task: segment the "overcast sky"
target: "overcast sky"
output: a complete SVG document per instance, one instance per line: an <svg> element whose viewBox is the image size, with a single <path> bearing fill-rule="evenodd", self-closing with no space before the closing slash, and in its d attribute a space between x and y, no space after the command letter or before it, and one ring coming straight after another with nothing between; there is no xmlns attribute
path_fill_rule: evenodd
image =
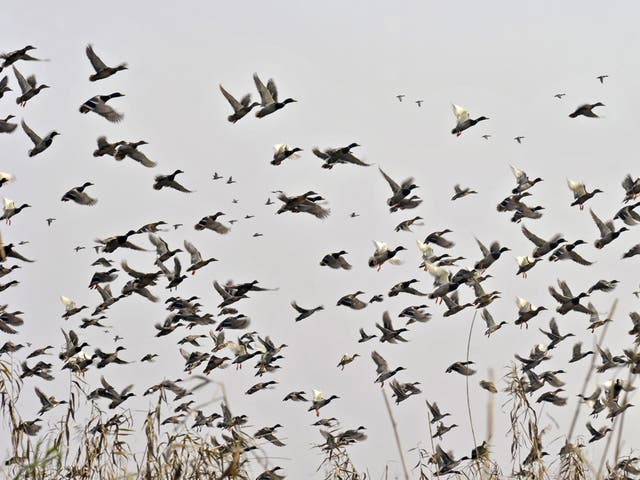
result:
<svg viewBox="0 0 640 480"><path fill-rule="evenodd" d="M424 394L393 407L405 450L429 442L424 398L438 402L458 426L441 443L462 456L473 448L466 411L464 377L444 374L445 367L464 358L471 311L442 319L442 307L429 300L432 321L411 326L407 344L356 343L360 326L372 334L386 309L395 317L405 306L423 303L421 298L385 296L394 283L416 277L422 291L431 291L432 278L417 268L421 258L414 242L435 230L452 229L453 254L466 257L469 268L481 257L474 235L488 245L494 239L513 249L492 266L484 288L503 292L490 309L495 319L510 324L488 340L478 316L470 350L479 372L471 378L471 397L478 443L486 436L487 393L477 386L492 367L500 379L509 363L544 339L537 327L546 327L556 305L546 290L559 277L581 292L602 278L622 281L613 294L595 293L590 300L604 313L616 297L620 303L605 343L617 354L630 344L628 311L637 310L637 259L620 261L621 254L639 241L635 228L601 251L592 246L598 232L587 211L572 207L567 177L606 192L588 203L601 218L609 220L622 205L621 179L629 172L637 176L637 48L637 3L624 1L606 7L600 2L298 2L127 2L115 0L99 7L94 3L9 2L2 6L0 50L11 51L30 44L38 48L33 54L50 62L18 62L19 71L51 86L21 109L10 92L0 102L0 118L12 113L42 136L54 129L62 134L46 152L29 159L30 141L21 129L0 136L0 170L14 174L18 180L1 188L0 195L33 205L2 227L3 242L31 241L18 250L37 261L0 280L18 279L21 285L1 293L1 303L25 312L26 323L12 341L62 346L61 328L78 330L80 316L63 322L60 294L94 307L100 297L86 288L93 273L94 239L119 234L156 220L185 225L161 236L175 249L186 239L217 261L183 283L176 293L184 297L197 295L211 314L220 300L211 282L257 280L279 291L253 294L237 306L253 320L250 328L288 345L276 389L247 397L242 393L256 381L252 369L215 371L210 377L225 383L233 413L246 413L256 428L281 422L286 448L266 447L290 478L311 478L321 458L311 445L322 440L305 405L281 403L288 391L318 388L341 397L320 413L339 418L345 428L367 425L369 440L350 449L356 465L379 478L387 462L394 474L400 474L397 452L369 352L376 348L393 366L404 365L400 381L421 381ZM151 399L140 394L154 382L186 375L176 343L183 331L156 340L153 324L165 320L164 306L131 296L108 309L110 332L83 330L81 337L111 352L115 333L125 337L122 358L133 361L152 351L161 355L156 363L91 369L85 379L96 385L101 373L118 388L135 381L137 396L127 406L145 412ZM575 264L542 262L524 279L515 277L515 256L531 253L532 245L506 215L494 209L514 185L509 163L545 180L532 190L531 205L546 206L542 220L524 222L536 235L586 239L581 254L597 263L587 268ZM220 83L238 98L250 91L257 98L251 75L256 71L265 82L273 76L282 98L293 97L299 101L260 121L251 114L232 126L225 118L232 112L217 88ZM561 425L544 439L550 454L560 450L588 362L568 365L572 338L555 349L545 369L567 369L568 407L544 407L543 423ZM296 195L312 189L326 198L332 215L324 221L305 215L274 215L276 207L263 204L278 189ZM159 165L149 170L133 161L91 156L99 135L115 140L150 142L142 150ZM385 201L391 192L376 166L398 181L414 175L423 204L417 210L389 214ZM322 168L310 148L340 146L355 142L363 146L353 151L375 166ZM77 110L93 94L125 93L110 103L126 117L119 125ZM68 387L66 374L54 382L27 380L22 405L23 418L33 418L39 406L32 390L35 384L61 399ZM399 266L385 265L380 273L367 267L374 239L406 247ZM108 66L126 61L130 69L105 80L88 82L92 69L83 51L90 42ZM552 309L532 321L528 331L514 327L516 295ZM238 221L227 236L192 229L199 218L220 211ZM455 138L451 101L489 119ZM100 200L94 208L59 202L65 191L88 180L96 184L87 191ZM358 312L335 306L338 297L363 289L363 300L384 292L385 300ZM594 342L584 315L557 316L561 332L573 331L588 347ZM152 190L153 176L183 169L180 180L193 194ZM118 251L110 257L144 271L153 271L154 253ZM496 414L493 452L504 462L509 442L505 415ZM333 271L317 265L324 254L345 249L352 271ZM303 147L301 158L270 166L274 143ZM578 104L599 102L602 119L567 118ZM295 299L304 307L324 305L325 310L298 324L289 303ZM639 410L628 410L625 447L637 446ZM412 233L392 231L396 224L417 214L426 221ZM455 183L475 188L479 195L450 202ZM341 372L335 366L345 352L363 355ZM238 180L232 185L210 180L214 171ZM610 370L593 380L603 384L617 373ZM586 436L586 414L579 419L577 433ZM119 292L127 276L122 272L112 287ZM10 68L5 70L13 90L19 89ZM499 413L506 398L503 393L494 401ZM472 300L472 291L462 288L462 300ZM162 283L153 292L168 298ZM599 453L598 444L586 448L587 454ZM145 236L134 242L152 248ZM610 75L602 86L595 77ZM58 219L48 228L46 217ZM213 403L204 412L219 411ZM526 136L521 145L512 138Z"/></svg>

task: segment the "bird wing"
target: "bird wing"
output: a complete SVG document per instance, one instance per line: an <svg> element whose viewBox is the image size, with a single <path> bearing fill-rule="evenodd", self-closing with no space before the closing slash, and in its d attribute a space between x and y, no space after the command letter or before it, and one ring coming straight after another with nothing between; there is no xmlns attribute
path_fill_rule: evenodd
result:
<svg viewBox="0 0 640 480"><path fill-rule="evenodd" d="M574 195L574 199L577 199L586 194L586 191L584 183L582 183L569 179L567 181L568 186L572 191Z"/></svg>
<svg viewBox="0 0 640 480"><path fill-rule="evenodd" d="M581 350L582 344L583 343L579 342L573 345L572 351L573 357L576 357L581 355Z"/></svg>
<svg viewBox="0 0 640 480"><path fill-rule="evenodd" d="M117 123L121 121L124 117L124 115L118 112L109 105L102 101L97 101L93 107L93 111L98 114L102 116L112 123Z"/></svg>
<svg viewBox="0 0 640 480"><path fill-rule="evenodd" d="M48 398L47 397L38 387L34 387L35 392L39 399L42 406L48 405L50 403Z"/></svg>
<svg viewBox="0 0 640 480"><path fill-rule="evenodd" d="M495 322L492 316L489 311L485 308L482 311L482 317L484 320L488 329L492 327L495 326Z"/></svg>
<svg viewBox="0 0 640 480"><path fill-rule="evenodd" d="M428 268L428 272L434 277L434 284L439 286L444 284L448 282L449 278L449 272L443 268L438 266L434 264L429 264Z"/></svg>
<svg viewBox="0 0 640 480"><path fill-rule="evenodd" d="M15 205L14 201L8 198L4 197L3 199L4 203L4 211L13 210L15 209Z"/></svg>
<svg viewBox="0 0 640 480"><path fill-rule="evenodd" d="M61 301L64 305L67 311L68 311L76 307L76 305L74 301L67 297L61 294L60 299Z"/></svg>
<svg viewBox="0 0 640 480"><path fill-rule="evenodd" d="M221 84L220 83L219 88L223 95L232 107L235 112L239 111L243 108L243 104L237 101L229 92L225 90Z"/></svg>
<svg viewBox="0 0 640 480"><path fill-rule="evenodd" d="M596 224L600 232L601 237L603 237L609 234L610 230L604 222L594 213L592 209L590 209L590 213L593 220Z"/></svg>
<svg viewBox="0 0 640 480"><path fill-rule="evenodd" d="M516 180L519 184L524 182L527 178L527 176L525 172L512 165L510 165L511 170Z"/></svg>
<svg viewBox="0 0 640 480"><path fill-rule="evenodd" d="M588 266L593 264L593 262L591 262L585 259L576 252L574 251L576 250L570 250L568 254L571 259L577 263L583 265Z"/></svg>
<svg viewBox="0 0 640 480"><path fill-rule="evenodd" d="M383 314L383 325L386 329L391 330L393 330L392 322L388 311L385 311Z"/></svg>
<svg viewBox="0 0 640 480"><path fill-rule="evenodd" d="M323 392L319 390L314 389L312 390L313 394L313 402L317 402L322 400L324 399Z"/></svg>
<svg viewBox="0 0 640 480"><path fill-rule="evenodd" d="M307 310L299 306L296 301L293 301L292 300L291 305L297 312L302 314L303 313L307 312Z"/></svg>
<svg viewBox="0 0 640 480"><path fill-rule="evenodd" d="M215 289L223 299L224 301L232 296L216 281L214 281L213 285Z"/></svg>
<svg viewBox="0 0 640 480"><path fill-rule="evenodd" d="M21 124L24 131L29 137L34 144L35 145L37 145L42 142L42 139L29 127L28 127L26 123L22 119Z"/></svg>
<svg viewBox="0 0 640 480"><path fill-rule="evenodd" d="M400 190L400 186L392 179L380 168L379 169L380 173L381 173L389 185L393 193L398 192L396 191Z"/></svg>
<svg viewBox="0 0 640 480"><path fill-rule="evenodd" d="M600 432L595 429L594 428L590 422L588 422L587 421L586 426L588 430L592 436L596 436L600 435Z"/></svg>
<svg viewBox="0 0 640 480"><path fill-rule="evenodd" d="M319 158L325 160L326 160L331 157L330 156L330 155L324 152L317 147L313 147L315 148L312 148L312 152Z"/></svg>
<svg viewBox="0 0 640 480"><path fill-rule="evenodd" d="M153 234L154 233L149 233L148 236L150 241L156 248L157 253L160 257L165 254L169 251L168 244L163 239L158 236Z"/></svg>
<svg viewBox="0 0 640 480"><path fill-rule="evenodd" d="M421 240L416 240L416 243L421 252L422 256L425 260L433 255L433 249L426 243L419 241Z"/></svg>
<svg viewBox="0 0 640 480"><path fill-rule="evenodd" d="M531 310L531 306L530 302L520 297L517 297L516 302L519 312L526 312Z"/></svg>
<svg viewBox="0 0 640 480"><path fill-rule="evenodd" d="M261 98L261 102L262 106L265 106L274 103L275 101L272 96L270 91L265 86L259 78L255 72L253 78L257 89L259 93Z"/></svg>
<svg viewBox="0 0 640 480"><path fill-rule="evenodd" d="M19 84L19 85L23 95L24 94L33 88L31 85L17 69L14 65L13 67L13 71Z"/></svg>
<svg viewBox="0 0 640 480"><path fill-rule="evenodd" d="M559 303L563 304L570 300L572 298L570 297L566 297L557 292L554 287L551 286L547 288L549 292Z"/></svg>
<svg viewBox="0 0 640 480"><path fill-rule="evenodd" d="M100 59L94 51L91 45L87 45L86 50L86 54L95 71L98 72L108 68L106 64Z"/></svg>
<svg viewBox="0 0 640 480"><path fill-rule="evenodd" d="M452 109L458 123L466 122L469 118L469 113L467 110L460 106L455 104L452 104Z"/></svg>
<svg viewBox="0 0 640 480"><path fill-rule="evenodd" d="M551 333L558 337L560 337L559 329L556 322L555 317L552 317L552 318L550 321L549 325Z"/></svg>
<svg viewBox="0 0 640 480"><path fill-rule="evenodd" d="M150 168L154 167L158 164L149 159L145 154L135 148L134 150L129 153L129 157L145 166L145 167Z"/></svg>
<svg viewBox="0 0 640 480"><path fill-rule="evenodd" d="M278 102L278 93L277 88L273 79L269 79L269 80L267 84L267 89L271 95L272 98L274 102Z"/></svg>
<svg viewBox="0 0 640 480"><path fill-rule="evenodd" d="M173 272L174 278L179 278L180 276L182 267L178 257L176 256L174 256L174 270Z"/></svg>
<svg viewBox="0 0 640 480"><path fill-rule="evenodd" d="M625 191L629 191L634 187L634 183L633 179L630 174L627 174L624 178L621 184Z"/></svg>
<svg viewBox="0 0 640 480"><path fill-rule="evenodd" d="M202 257L200 253L195 246L188 241L184 239L184 244L185 248L190 255L191 256L190 260L191 264L195 264L202 261Z"/></svg>
<svg viewBox="0 0 640 480"><path fill-rule="evenodd" d="M475 239L484 257L486 257L488 256L490 252L487 248L481 241L476 238Z"/></svg>
<svg viewBox="0 0 640 480"><path fill-rule="evenodd" d="M384 373L389 371L389 369L387 361L376 351L372 351L371 355L372 359L375 363L377 366L377 368L376 372L380 374Z"/></svg>
<svg viewBox="0 0 640 480"><path fill-rule="evenodd" d="M523 224L522 229L522 231L526 238L528 239L538 247L540 247L546 244L547 242L534 234L530 231Z"/></svg>
<svg viewBox="0 0 640 480"><path fill-rule="evenodd" d="M107 140L106 136L99 136L97 140L97 144L98 148L103 148L108 146L109 144Z"/></svg>
<svg viewBox="0 0 640 480"><path fill-rule="evenodd" d="M347 153L345 154L341 154L340 157L343 160L347 162L362 166L369 166L371 165L361 160L355 156L351 153Z"/></svg>
<svg viewBox="0 0 640 480"><path fill-rule="evenodd" d="M565 281L561 280L558 280L558 284L563 294L564 295L569 298L573 298L574 296Z"/></svg>
<svg viewBox="0 0 640 480"><path fill-rule="evenodd" d="M388 247L386 243L385 242L377 241L374 240L374 242L376 253L377 253L389 250L388 249Z"/></svg>

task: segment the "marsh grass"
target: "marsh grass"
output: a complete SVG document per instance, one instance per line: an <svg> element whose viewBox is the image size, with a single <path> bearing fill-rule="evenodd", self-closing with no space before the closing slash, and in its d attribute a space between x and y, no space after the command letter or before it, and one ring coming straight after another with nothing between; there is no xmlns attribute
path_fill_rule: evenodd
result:
<svg viewBox="0 0 640 480"><path fill-rule="evenodd" d="M173 401L165 388L158 389L151 409L146 412L133 412L121 406L105 411L94 401L86 402L89 386L81 376L69 372L68 403L58 405L45 415L48 421L23 418L16 407L25 387L18 368L10 355L0 359L0 418L10 435L8 444L2 443L4 459L0 469L0 477L9 479L50 480L67 479L78 480L163 479L176 480L245 479L276 480L285 477L284 470L274 470L274 464L264 451L265 439L251 437L241 426L224 429L189 426L190 415L185 415L172 429L162 428L163 420L174 414ZM514 363L507 367L499 384L506 399L499 408L508 415L509 465L497 463L492 450L496 396L489 394L486 408L487 437L482 439L471 429L469 438L477 445L470 453L458 458L433 441L430 414L427 408L427 446L421 444L405 452L412 465L407 465L401 441L402 433L393 416L393 410L383 392L405 478L429 479L446 478L487 480L509 478L527 479L606 480L640 479L640 461L628 451L623 455L624 412L614 418L600 458L586 458L583 444L572 439L576 419L566 436L559 435L554 419L544 414L544 408L532 403L531 394L523 370ZM349 454L350 446L360 440L342 439L336 430L321 431L325 441L314 446L321 454L317 468L318 477L327 480L364 480L372 478L366 468L362 469L354 464ZM204 406L222 401L228 404L223 385L218 384L219 392ZM625 384L634 385L638 369L631 361ZM594 359L589 366L582 393L588 389L596 365ZM202 380L191 391L216 383L195 374L193 380ZM622 406L630 399L632 393L626 390L622 396ZM637 346L624 352L633 359L638 350ZM577 420L583 401L577 404L574 416ZM469 424L476 423L469 405ZM467 359L470 348L472 325L467 343ZM565 441L561 449L554 446L556 440ZM390 479L390 469L388 464L383 476ZM598 341L607 333L604 329ZM615 312L615 302L610 317Z"/></svg>

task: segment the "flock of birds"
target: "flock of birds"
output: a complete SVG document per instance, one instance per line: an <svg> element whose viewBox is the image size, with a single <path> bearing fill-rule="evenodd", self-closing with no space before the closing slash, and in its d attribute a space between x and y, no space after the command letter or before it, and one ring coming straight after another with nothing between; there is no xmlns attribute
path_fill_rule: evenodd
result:
<svg viewBox="0 0 640 480"><path fill-rule="evenodd" d="M194 244L185 239L181 246L169 245L160 234L172 225L160 220L105 238L96 239L96 255L89 287L100 295L98 304L80 305L62 294L63 346L57 353L58 364L40 359L56 348L51 344L32 349L21 359L21 380L35 377L51 382L60 368L81 376L90 370L117 369L131 362L121 358L122 345L109 352L82 339L83 329L104 328L110 306L135 294L166 305L167 316L163 323L155 323L156 337L175 336L186 373L198 372L204 375L228 366L239 369L251 361L260 380L245 391L248 396L278 385L278 380L261 381L278 373L287 345L256 331L247 331L252 322L239 308L252 295L278 289L262 287L257 280L245 282L212 282L220 301L217 314L203 311L201 299L179 290L187 276L207 269L217 258L205 258ZM494 240L487 246L477 238L478 258L470 263L456 252L450 229L426 233L423 241L418 241L414 256L421 262L414 277L422 270L434 279L431 291L417 289L418 277L392 285L387 297L405 296L414 300L396 316L385 311L373 334L361 327L358 342L405 343L413 329L435 317L453 317L466 310L479 312L486 325L485 336L497 335L508 320L495 321L489 309L502 293L485 286L492 277L490 268L510 249ZM640 192L640 179L627 174L622 181L622 202L619 210L602 218L590 209L595 234L592 239L567 239L564 235L542 236L541 228L521 225L521 232L531 244L532 251L518 256L515 274L526 276L541 262L573 262L581 268L591 266L589 241L599 250L626 237L621 235L640 223L636 199ZM518 297L512 323L526 329L541 312L554 309L558 315L583 315L586 327L594 333L613 320L602 316L589 299L614 291L619 281L594 278L589 288L578 292L561 279L551 287L548 307L535 305ZM147 387L142 395L172 392L176 414L165 419L162 424L222 429L222 442L241 444L247 450L253 447L239 432L249 424L247 414L234 415L223 401L218 412L197 410L191 391L178 378ZM574 334L561 332L556 319L550 318L548 330L540 329L546 343L535 344L528 356L515 355L527 393L535 402L563 406L568 402L563 392L565 370L543 370L551 350ZM588 352L577 342L565 364L570 365L592 355L599 356L598 372L627 370L633 374L640 374L640 314L631 312L630 347L614 353L603 344ZM621 400L621 393L634 387L617 377L582 400L591 407L593 416L606 411L606 419L597 426L586 422L590 443L603 439L611 429L609 423L633 405ZM237 123L255 109L257 119L277 113L296 100L280 100L274 80L263 83L255 73L253 77L261 101L252 103L250 93L238 100L220 84L220 91L233 110L227 121ZM497 206L497 211L509 213L513 223L542 219L544 207L527 204L541 178L534 178L513 165L514 187ZM397 405L423 392L419 382L399 379L409 369L389 362L375 349L371 349L371 378L383 388L388 384ZM14 98L19 106L35 101L48 85L38 83L33 75L26 78L17 69L39 60L31 55L32 45L0 56L0 70L11 67L20 93ZM294 195L273 191L280 203L275 213L306 213L322 220L332 214L325 198L314 190ZM330 452L367 439L365 427L341 428L338 419L330 417L315 420L323 439L318 448ZM422 203L414 177L399 182L378 168L389 188L386 204L391 213L414 209ZM93 156L111 156L117 161L129 159L151 169L157 165L140 150L147 141L110 141L100 135ZM95 389L87 393L87 398L111 409L123 408L135 393L133 384L123 388L112 384L102 375ZM352 151L361 145L353 143L343 147L313 148L313 154L322 161L322 168L329 169L342 165L370 167ZM367 266L378 271L400 262L400 256L412 262L407 246L376 241ZM69 401L56 399L34 384L34 392L42 406L33 419L21 419L20 428L26 435L38 435L42 421L52 409ZM458 458L438 447L431 460L438 475L456 473L461 465L476 458L489 447L485 443L475 447L470 455ZM118 92L92 97L79 107L80 114L94 113L114 123L124 119L110 102L125 95ZM7 280L15 270L35 261L18 252L20 244L0 243L0 278ZM283 395L283 402L307 402L309 411L317 415L340 396L300 390ZM85 52L95 72L88 79L96 83L128 68L125 63L110 68L89 45ZM223 222L220 210L195 222L193 230L225 235L233 228L233 221ZM57 130L40 137L23 119L20 125L33 144L27 156L41 155L52 147ZM363 300L361 290L339 297L335 306L359 311L386 299L383 294ZM91 181L66 191L60 201L91 207L99 201L90 194ZM578 181L568 180L573 205L581 209L601 191ZM23 312L0 306L0 331L13 336L24 323ZM457 137L488 118L484 116L472 118L466 109L453 104L456 124L450 132ZM132 251L155 252L155 259L143 268L132 268L125 258L117 266L111 254ZM442 412L434 400L428 403L436 438L441 439L457 424L446 424L447 412ZM318 267L347 271L353 269L343 250L323 255ZM304 149L280 143L274 147L273 166L296 159ZM154 177L153 189L171 188L184 193L193 192L175 180L182 170ZM251 435L280 448L285 444L277 435L280 424L259 428ZM307 321L325 306L302 306L292 301L292 322ZM18 205L5 196L2 218L9 226L30 204ZM468 376L476 374L473 361L461 359L448 367L445 372ZM600 102L578 106L568 117L597 117L593 110L604 105ZM422 225L420 215L401 221L395 229L400 235ZM26 345L8 340L0 347L0 356L17 355ZM473 188L454 185L452 202L478 193ZM0 133L11 134L17 127L10 115L0 121ZM283 478L280 466L259 474L258 480ZM12 92L8 74L0 78L0 99ZM336 366L344 370L361 355L354 353L341 357ZM15 178L10 173L1 172L0 186L4 191ZM640 244L634 244L623 255L624 260L640 254ZM498 390L492 381L481 380L480 387L495 395ZM0 283L0 292L19 284L18 280ZM118 294L111 287L118 278L125 278ZM139 361L152 363L158 355L150 352ZM160 293L162 287L176 294L164 297ZM151 248L139 244L146 236ZM46 218L47 225L53 226L56 218ZM224 179L216 171L212 180ZM183 266L185 251L189 267ZM602 84L607 75L597 77ZM514 138L520 144L525 136Z"/></svg>

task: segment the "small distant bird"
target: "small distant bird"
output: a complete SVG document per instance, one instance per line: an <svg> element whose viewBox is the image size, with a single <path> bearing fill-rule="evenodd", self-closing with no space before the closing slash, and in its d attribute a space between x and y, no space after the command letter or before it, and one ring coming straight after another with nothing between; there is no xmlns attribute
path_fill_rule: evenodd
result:
<svg viewBox="0 0 640 480"><path fill-rule="evenodd" d="M586 426L588 430L591 435L589 442L590 443L597 441L605 437L608 432L612 431L611 427L605 426L597 430L594 428L590 422L587 422Z"/></svg>
<svg viewBox="0 0 640 480"><path fill-rule="evenodd" d="M602 84L604 83L604 79L609 77L609 75L600 75L596 77L600 82Z"/></svg>
<svg viewBox="0 0 640 480"><path fill-rule="evenodd" d="M451 200L454 201L460 198L462 198L468 195L475 194L477 194L477 191L470 189L469 187L461 188L459 184L454 185L454 191L455 193Z"/></svg>
<svg viewBox="0 0 640 480"><path fill-rule="evenodd" d="M82 104L79 109L80 113L86 114L91 111L101 116L109 121L109 122L116 123L120 122L124 117L124 115L116 111L109 105L107 103L110 99L124 96L124 94L118 92L106 95L97 95L89 99Z"/></svg>
<svg viewBox="0 0 640 480"><path fill-rule="evenodd" d="M97 199L93 198L84 191L87 187L95 185L90 182L85 182L83 185L73 188L66 192L61 199L62 202L72 201L80 205L85 205L92 206L97 203Z"/></svg>
<svg viewBox="0 0 640 480"><path fill-rule="evenodd" d="M258 232L255 233L251 236L255 238L263 236L263 234Z"/></svg>
<svg viewBox="0 0 640 480"><path fill-rule="evenodd" d="M398 94L397 96L396 94L396 98L400 101L398 102L402 102L404 98L407 95L402 94Z"/></svg>
<svg viewBox="0 0 640 480"><path fill-rule="evenodd" d="M298 322L310 316L316 312L324 309L323 305L309 309L301 308L295 301L291 301L291 305L299 314L294 321Z"/></svg>
<svg viewBox="0 0 640 480"><path fill-rule="evenodd" d="M47 218L46 221L48 226L52 226L50 225L57 219L53 218Z"/></svg>
<svg viewBox="0 0 640 480"><path fill-rule="evenodd" d="M74 251L77 253L82 250L86 248L83 246L76 246L75 248L74 246Z"/></svg>
<svg viewBox="0 0 640 480"><path fill-rule="evenodd" d="M341 269L348 270L352 268L352 265L347 262L342 256L348 253L342 249L341 251L328 254L324 256L320 262L320 266L327 266L333 269Z"/></svg>
<svg viewBox="0 0 640 480"><path fill-rule="evenodd" d="M189 190L176 181L175 178L178 174L185 173L179 169L168 175L156 175L153 187L156 190L160 190L163 188L172 188L181 192L189 193L193 193L193 191Z"/></svg>
<svg viewBox="0 0 640 480"><path fill-rule="evenodd" d="M559 94L555 94L554 97L558 99L561 99L567 94L563 93L557 93Z"/></svg>
<svg viewBox="0 0 640 480"><path fill-rule="evenodd" d="M479 384L482 388L494 394L497 393L497 389L492 381L480 380Z"/></svg>
<svg viewBox="0 0 640 480"><path fill-rule="evenodd" d="M214 172L214 174L212 178L212 180L216 180L224 178L224 177L220 175L216 172Z"/></svg>
<svg viewBox="0 0 640 480"><path fill-rule="evenodd" d="M485 307L482 311L482 317L486 324L486 329L484 334L488 337L492 334L499 330L502 326L507 324L507 321L502 321L498 324L494 321L493 317Z"/></svg>
<svg viewBox="0 0 640 480"><path fill-rule="evenodd" d="M519 144L521 144L523 139L527 138L523 136L517 136L513 138L515 139L514 140Z"/></svg>
<svg viewBox="0 0 640 480"><path fill-rule="evenodd" d="M43 138L39 136L22 120L21 124L24 131L29 137L34 144L34 148L28 151L29 157L32 157L42 152L48 148L52 144L54 136L61 135L57 132L53 131Z"/></svg>
<svg viewBox="0 0 640 480"><path fill-rule="evenodd" d="M415 224L420 226L424 224L420 223L415 223L419 220L423 220L423 218L419 216L409 219L405 220L399 224L394 228L395 232L406 231L411 232L411 226Z"/></svg>
<svg viewBox="0 0 640 480"><path fill-rule="evenodd" d="M359 354L356 353L352 355L346 354L344 354L341 359L337 366L341 368L343 371L345 366L351 363L355 360L355 358L359 357Z"/></svg>
<svg viewBox="0 0 640 480"><path fill-rule="evenodd" d="M360 338L358 341L358 343L363 343L368 341L374 338L378 338L377 337L376 335L370 335L365 332L363 328L360 328L359 330Z"/></svg>
<svg viewBox="0 0 640 480"><path fill-rule="evenodd" d="M229 228L225 226L217 220L219 216L226 215L222 212L217 212L216 214L204 217L194 226L195 230L200 230L209 229L214 231L220 234L225 234L229 232Z"/></svg>
<svg viewBox="0 0 640 480"><path fill-rule="evenodd" d="M587 192L584 183L579 182L569 179L568 178L567 183L574 196L574 201L571 206L579 205L580 210L584 210L584 204L590 199L598 193L603 193L603 191L596 188L591 192Z"/></svg>
<svg viewBox="0 0 640 480"><path fill-rule="evenodd" d="M226 184L232 184L237 183L233 178L232 176L229 176L226 182ZM234 202L237 203L237 202L238 201Z"/></svg>
<svg viewBox="0 0 640 480"><path fill-rule="evenodd" d="M482 121L490 119L488 117L482 116L475 119L470 118L469 112L464 108L454 104L452 104L453 112L455 116L457 121L456 126L452 129L451 133L457 135L455 136L460 136L463 131L473 126Z"/></svg>
<svg viewBox="0 0 640 480"><path fill-rule="evenodd" d="M484 134L486 135L482 135L482 138L486 140L489 140L490 139L492 135L488 134Z"/></svg>
<svg viewBox="0 0 640 480"><path fill-rule="evenodd" d="M223 95L229 103L234 111L234 113L227 118L230 123L235 123L241 119L245 116L255 107L260 106L260 104L256 102L251 103L251 94L248 94L242 97L240 101L236 100L231 94L224 89L222 85L219 85L219 88Z"/></svg>
<svg viewBox="0 0 640 480"><path fill-rule="evenodd" d="M605 106L602 102L598 102L593 104L584 104L577 107L575 111L568 115L571 118L575 118L579 116L583 116L593 118L601 118L592 111L595 107Z"/></svg>
<svg viewBox="0 0 640 480"><path fill-rule="evenodd" d="M13 65L13 71L20 87L22 94L16 98L16 103L21 106L25 108L27 102L35 96L40 93L41 89L50 88L46 85L42 84L37 87L35 75L31 75L26 80L19 71Z"/></svg>
<svg viewBox="0 0 640 480"><path fill-rule="evenodd" d="M296 147L293 148L286 144L275 144L274 147L274 152L272 161L270 163L273 165L279 165L285 160L289 158L293 159L298 158L297 152L303 151L303 149Z"/></svg>
<svg viewBox="0 0 640 480"><path fill-rule="evenodd" d="M127 64L123 63L115 67L108 67L97 55L94 51L92 45L87 45L85 52L92 66L96 73L91 75L89 79L91 82L107 78L115 74L119 71L127 69Z"/></svg>
<svg viewBox="0 0 640 480"><path fill-rule="evenodd" d="M423 102L425 101L423 100L416 100L415 102L419 108L420 107L421 107Z"/></svg>
<svg viewBox="0 0 640 480"><path fill-rule="evenodd" d="M446 369L446 373L456 372L464 376L471 376L477 372L468 366L475 363L472 361L466 361L464 362L456 362L451 365Z"/></svg>
<svg viewBox="0 0 640 480"><path fill-rule="evenodd" d="M349 215L351 218L355 218L361 216L358 213L354 212L353 212Z"/></svg>
<svg viewBox="0 0 640 480"><path fill-rule="evenodd" d="M25 208L32 207L28 204L24 204L19 207L16 207L14 201L5 197L4 200L3 210L3 214L0 218L0 220L6 220L7 225L11 225L11 218L18 214Z"/></svg>
<svg viewBox="0 0 640 480"><path fill-rule="evenodd" d="M269 198L267 198L267 202L266 200L265 205L268 205L266 206L271 205L275 203Z"/></svg>
<svg viewBox="0 0 640 480"><path fill-rule="evenodd" d="M540 258L533 258L529 256L517 256L516 259L519 268L515 275L519 275L522 274L523 278L527 279L527 272L533 268L538 262L543 260Z"/></svg>

